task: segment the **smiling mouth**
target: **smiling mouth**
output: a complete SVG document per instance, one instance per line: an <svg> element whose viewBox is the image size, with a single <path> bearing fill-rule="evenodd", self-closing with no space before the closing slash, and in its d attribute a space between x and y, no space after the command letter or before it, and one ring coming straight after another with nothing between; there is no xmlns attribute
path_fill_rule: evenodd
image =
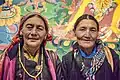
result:
<svg viewBox="0 0 120 80"><path fill-rule="evenodd" d="M87 41L93 41L90 39L82 39L80 40Z"/></svg>
<svg viewBox="0 0 120 80"><path fill-rule="evenodd" d="M91 42L93 40L83 40L81 41L87 42Z"/></svg>
<svg viewBox="0 0 120 80"><path fill-rule="evenodd" d="M30 40L38 40L38 38L27 38Z"/></svg>

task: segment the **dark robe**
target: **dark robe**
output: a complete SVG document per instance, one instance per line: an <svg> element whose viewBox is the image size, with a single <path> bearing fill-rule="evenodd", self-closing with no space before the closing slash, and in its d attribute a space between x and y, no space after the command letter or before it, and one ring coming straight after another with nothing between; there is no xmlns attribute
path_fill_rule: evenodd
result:
<svg viewBox="0 0 120 80"><path fill-rule="evenodd" d="M16 61L16 71L15 72L16 72L16 77L15 77L16 80L20 80L23 79L24 76L25 80L35 80L26 74L25 72L21 66L20 62L19 62L19 59L17 55L17 61ZM26 57L23 56L22 61L23 61L23 63L25 65L26 69L30 74L35 76L39 72L35 70L35 67L37 66L37 63L35 61L28 60ZM42 73L42 79L41 79L41 74L38 76L38 80L42 80L43 79L43 80L52 80L52 78L50 72L49 72L49 66L47 65L47 60L45 60L46 58L44 54L44 60L43 60L43 69L41 73ZM41 62L41 59L39 59L39 61L38 61L40 63ZM26 59L23 61L23 59ZM40 57L41 58L41 56ZM20 74L22 74L20 75ZM40 64L41 65L41 64ZM21 76L22 75L22 76Z"/></svg>
<svg viewBox="0 0 120 80"><path fill-rule="evenodd" d="M105 57L104 61L102 65L97 71L95 75L95 80L120 80L119 78L120 76L120 65L119 67L120 64L119 57L115 52L114 50L110 49L110 50L112 54L114 66L114 71L113 73L110 65L108 62L107 58ZM62 62L62 66L65 80L86 80L85 77L83 77L81 70L80 72L81 68L78 66L81 65L81 64L78 65L74 57L74 51L72 51L68 53L64 56L63 55Z"/></svg>
<svg viewBox="0 0 120 80"><path fill-rule="evenodd" d="M4 57L5 57L4 60L4 65L2 65L2 70L0 67L0 71L2 71L2 74L0 76L1 77L3 78L1 79L0 80L16 80L17 77L17 80L19 80L20 77L18 75L20 74L16 74L20 71L22 71L21 74L22 72L22 78L23 76L23 68L22 70L19 70L18 66L19 66L18 62L19 63L17 55L18 53L18 44L16 44L11 48L13 49L7 50L9 51L4 53L6 53ZM53 51L49 51L44 49L44 53L43 51L44 57L44 66L43 70L45 71L42 72L43 76L42 80L62 80L63 78L61 70L61 63L57 55L55 56L53 58L52 54L54 54L54 53ZM32 64L31 65L31 61L26 60L26 62L29 62L30 64L30 65L28 64L26 65L29 72L31 71L29 70L33 70L30 68L32 68L31 66L35 67L34 66L37 64L34 62L32 62L34 64ZM23 80L29 80L27 79L32 77L29 77L26 73L25 75L25 79ZM20 48L21 47L22 50L22 44L24 43L20 42L21 44ZM41 78L37 79L40 80L41 80ZM56 70L54 71L56 72L52 72L52 71ZM52 63L53 65L53 66L51 65ZM50 56L51 56L52 56L51 58ZM53 69L54 67L54 70Z"/></svg>
<svg viewBox="0 0 120 80"><path fill-rule="evenodd" d="M5 3L5 0L0 0L0 5L1 5Z"/></svg>

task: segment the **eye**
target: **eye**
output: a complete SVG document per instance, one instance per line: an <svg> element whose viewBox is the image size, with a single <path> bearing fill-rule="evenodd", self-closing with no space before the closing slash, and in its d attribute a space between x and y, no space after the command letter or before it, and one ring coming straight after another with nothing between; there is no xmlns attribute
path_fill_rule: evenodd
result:
<svg viewBox="0 0 120 80"><path fill-rule="evenodd" d="M85 31L86 28L85 27L81 27L80 29L79 27L79 31Z"/></svg>
<svg viewBox="0 0 120 80"><path fill-rule="evenodd" d="M40 31L44 30L44 27L42 26L37 26L37 30L41 30Z"/></svg>
<svg viewBox="0 0 120 80"><path fill-rule="evenodd" d="M36 28L39 30L43 30L43 28Z"/></svg>
<svg viewBox="0 0 120 80"><path fill-rule="evenodd" d="M91 28L90 31L95 32L98 30L95 28Z"/></svg>
<svg viewBox="0 0 120 80"><path fill-rule="evenodd" d="M28 30L31 30L33 27L33 25L31 24L27 24L26 26Z"/></svg>

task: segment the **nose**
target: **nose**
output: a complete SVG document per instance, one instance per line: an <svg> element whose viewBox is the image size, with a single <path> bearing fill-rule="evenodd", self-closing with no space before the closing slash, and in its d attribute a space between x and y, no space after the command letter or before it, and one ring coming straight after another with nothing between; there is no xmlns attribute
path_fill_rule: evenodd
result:
<svg viewBox="0 0 120 80"><path fill-rule="evenodd" d="M34 36L38 35L37 34L36 28L34 27L31 31L31 35Z"/></svg>
<svg viewBox="0 0 120 80"><path fill-rule="evenodd" d="M89 38L90 36L90 31L88 30L86 30L85 34L86 35L84 36Z"/></svg>

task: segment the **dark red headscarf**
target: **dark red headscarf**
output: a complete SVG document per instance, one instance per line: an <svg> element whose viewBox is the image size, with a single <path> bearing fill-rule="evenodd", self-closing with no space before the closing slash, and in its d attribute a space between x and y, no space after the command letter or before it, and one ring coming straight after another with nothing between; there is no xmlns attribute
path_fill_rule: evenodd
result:
<svg viewBox="0 0 120 80"><path fill-rule="evenodd" d="M48 27L48 23L45 18L40 15L41 14L36 12L33 12L29 13L23 16L20 21L18 33L12 38L12 41L8 48L9 51L16 43L20 42L20 37L21 37L20 33L21 29L22 31L23 25L25 22L27 20L32 17L37 16L42 19L45 25L45 29L46 29L48 35L47 36L46 40L43 41L44 45L46 44L46 41L51 41L52 40L52 36L48 33L49 31Z"/></svg>

